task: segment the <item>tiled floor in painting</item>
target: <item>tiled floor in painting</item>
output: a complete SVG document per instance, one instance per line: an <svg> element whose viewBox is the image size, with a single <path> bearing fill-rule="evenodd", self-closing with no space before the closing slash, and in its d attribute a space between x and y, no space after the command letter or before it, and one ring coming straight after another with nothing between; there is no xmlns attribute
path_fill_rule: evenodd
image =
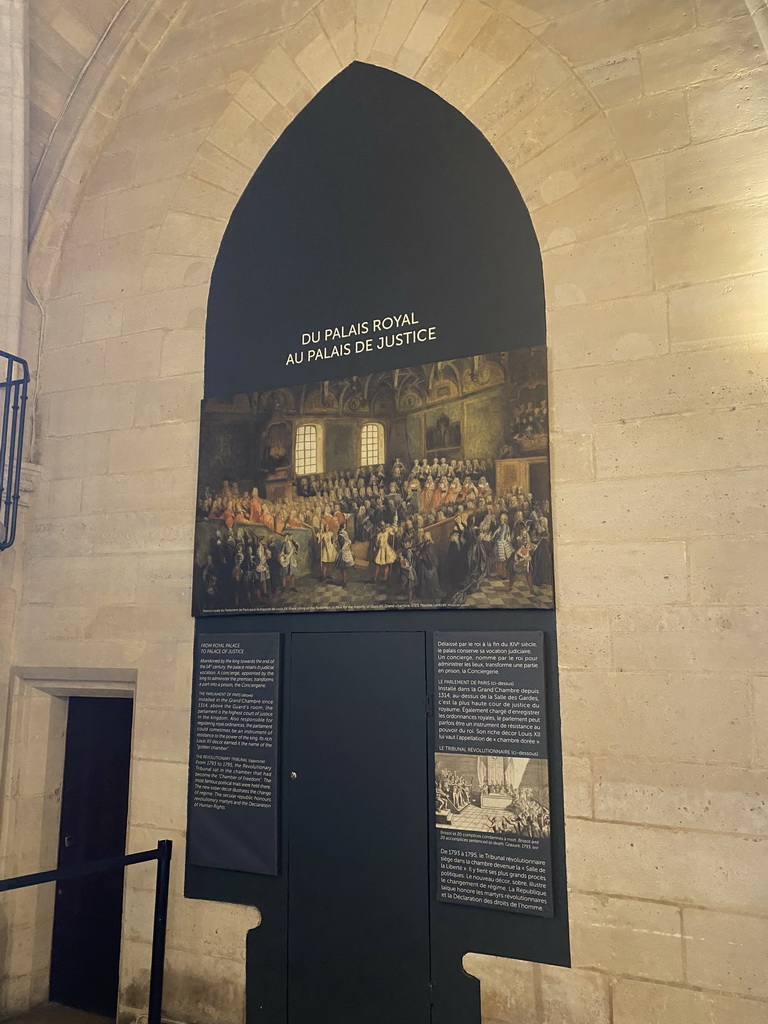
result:
<svg viewBox="0 0 768 1024"><path fill-rule="evenodd" d="M272 598L269 603L262 606L264 610L294 610L407 608L395 575L389 583L372 581L372 570L354 567L350 572L347 588L342 586L335 572L333 578L325 580L311 576L297 578L297 592L287 590ZM551 608L553 604L553 589L550 585L536 588L530 593L524 578L515 578L511 590L506 580L490 578L481 581L480 588L476 593L468 596L461 608L497 608L508 609L531 608ZM413 603L418 606L418 599Z"/></svg>
<svg viewBox="0 0 768 1024"><path fill-rule="evenodd" d="M482 832L491 832L490 819L504 813L502 808L483 808L473 805L469 805L458 814L453 813L451 824L444 827Z"/></svg>
<svg viewBox="0 0 768 1024"><path fill-rule="evenodd" d="M48 1004L29 1011L23 1015L6 1020L3 1024L115 1024L113 1019L62 1006L58 1004Z"/></svg>
<svg viewBox="0 0 768 1024"><path fill-rule="evenodd" d="M525 580L518 577L513 582L512 588L508 590L508 581L496 578L482 580L479 592L468 597L463 607L468 608L479 608L498 607L510 609L527 608L553 608L553 589L551 585L534 588L533 592L529 591Z"/></svg>

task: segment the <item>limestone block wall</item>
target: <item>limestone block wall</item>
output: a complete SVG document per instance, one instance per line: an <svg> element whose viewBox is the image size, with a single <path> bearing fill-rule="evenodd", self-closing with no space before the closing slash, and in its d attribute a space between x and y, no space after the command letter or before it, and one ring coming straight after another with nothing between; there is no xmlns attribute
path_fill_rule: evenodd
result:
<svg viewBox="0 0 768 1024"><path fill-rule="evenodd" d="M22 293L26 258L26 211L25 108L26 70L25 51L26 29L24 4L19 0L0 0L0 330L0 349L18 355L20 350ZM10 666L12 625L15 619L18 592L17 561L10 550L5 559L0 580L0 622L8 624L6 629L0 629L0 731L3 725L8 671Z"/></svg>
<svg viewBox="0 0 768 1024"><path fill-rule="evenodd" d="M555 542L574 970L569 971L471 954L466 967L482 979L485 1018L512 1024L756 1024L768 1013L764 953L768 938L766 875L768 745L766 447L766 298L768 294L768 56L743 0L291 0L287 3L187 0L140 61L134 48L114 70L124 84L111 109L83 122L33 243L33 275L46 309L36 426L44 477L26 530L23 592L14 642L15 664L132 669L137 673L130 821L132 850L168 835L179 844L170 922L167 1014L192 1024L242 1020L245 932L259 922L256 910L185 901L181 896L192 631L189 603L197 426L207 289L213 262L228 216L250 176L280 131L328 80L354 58L389 67L424 83L468 115L505 159L532 213L544 256L549 324ZM149 965L150 876L134 869L127 881L121 1019L132 1021L144 1005Z"/></svg>
<svg viewBox="0 0 768 1024"><path fill-rule="evenodd" d="M84 67L92 57L110 24L122 5L121 0L92 0L88 3L76 3L64 4L47 0L29 0L30 29L29 50L32 75L30 97L30 160L33 170L37 167L58 121L64 110Z"/></svg>
<svg viewBox="0 0 768 1024"><path fill-rule="evenodd" d="M29 64L28 127L29 189L33 222L35 227L59 174L72 142L84 119L95 105L108 108L120 91L120 75L113 75L110 89L103 87L119 56L123 69L130 64L131 50L142 63L149 51L148 42L153 42L158 26L172 18L178 5L172 0L28 0L27 52Z"/></svg>

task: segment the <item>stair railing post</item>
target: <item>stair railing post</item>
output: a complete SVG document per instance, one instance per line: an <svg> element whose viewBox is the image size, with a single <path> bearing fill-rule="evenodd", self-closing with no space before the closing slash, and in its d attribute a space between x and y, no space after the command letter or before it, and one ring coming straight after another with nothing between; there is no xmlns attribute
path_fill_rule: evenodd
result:
<svg viewBox="0 0 768 1024"><path fill-rule="evenodd" d="M172 840L163 840L158 842L157 872L151 962L148 1016L148 1024L161 1024L166 937Z"/></svg>

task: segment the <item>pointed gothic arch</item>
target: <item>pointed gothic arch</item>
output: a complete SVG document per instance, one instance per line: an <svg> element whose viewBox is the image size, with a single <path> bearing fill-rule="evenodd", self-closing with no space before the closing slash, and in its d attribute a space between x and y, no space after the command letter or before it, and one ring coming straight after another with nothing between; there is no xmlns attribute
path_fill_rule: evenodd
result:
<svg viewBox="0 0 768 1024"><path fill-rule="evenodd" d="M403 354L402 365L445 360L468 353L545 345L544 288L539 247L528 210L507 168L480 131L464 115L432 91L397 73L355 61L324 87L284 131L255 172L230 218L212 273L206 334L205 393L211 395L259 389L284 381L287 352L307 353L326 338L302 346L302 335L393 313L417 311L423 323L440 321L440 344L431 352L413 349ZM318 363L305 361L291 373L292 382L316 379ZM388 366L386 354L372 353L365 363L366 372Z"/></svg>

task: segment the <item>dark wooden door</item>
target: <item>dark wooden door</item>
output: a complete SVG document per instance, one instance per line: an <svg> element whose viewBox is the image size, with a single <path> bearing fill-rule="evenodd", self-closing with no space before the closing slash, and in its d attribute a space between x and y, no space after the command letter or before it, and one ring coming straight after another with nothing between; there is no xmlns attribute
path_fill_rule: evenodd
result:
<svg viewBox="0 0 768 1024"><path fill-rule="evenodd" d="M291 1024L430 1024L429 944L428 791L425 638L423 632L293 634L289 693L290 747L288 751L284 829L289 890L288 931L288 1019Z"/></svg>
<svg viewBox="0 0 768 1024"><path fill-rule="evenodd" d="M71 697L69 701L58 863L59 867L125 854L132 717L131 699ZM123 892L123 869L58 882L56 891L50 983L50 1000L75 1008L115 1017L117 1008Z"/></svg>

